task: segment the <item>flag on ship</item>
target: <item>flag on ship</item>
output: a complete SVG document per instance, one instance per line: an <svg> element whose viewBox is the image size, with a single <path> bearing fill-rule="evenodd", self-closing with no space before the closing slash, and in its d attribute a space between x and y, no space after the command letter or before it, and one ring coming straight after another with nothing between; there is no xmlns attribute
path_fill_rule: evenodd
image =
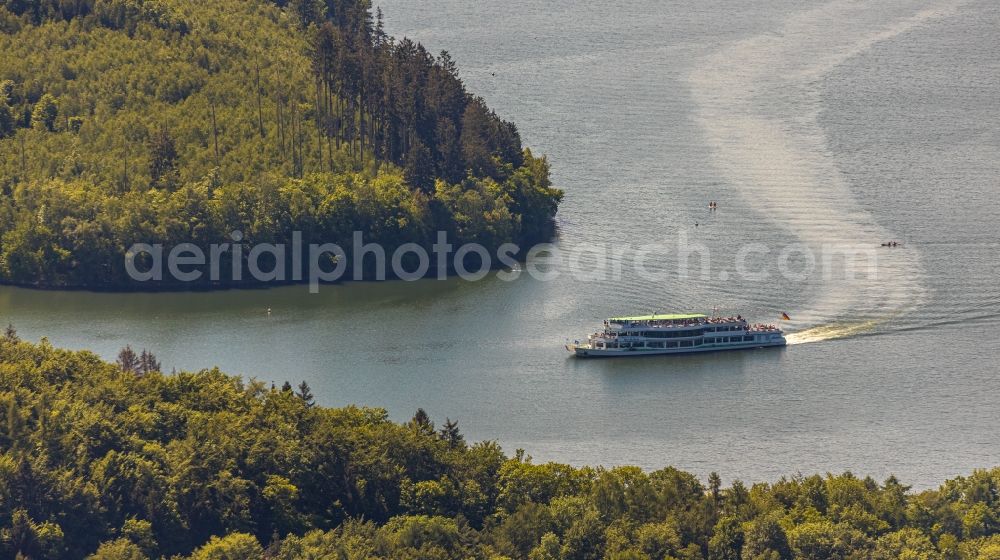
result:
<svg viewBox="0 0 1000 560"><path fill-rule="evenodd" d="M791 320L788 314L783 312L782 311L781 316L782 320L788 321Z"/></svg>

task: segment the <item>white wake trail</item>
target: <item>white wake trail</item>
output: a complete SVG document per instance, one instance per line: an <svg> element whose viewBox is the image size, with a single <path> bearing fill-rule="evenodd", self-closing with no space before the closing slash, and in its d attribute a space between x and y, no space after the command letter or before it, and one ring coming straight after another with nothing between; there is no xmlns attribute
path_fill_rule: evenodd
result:
<svg viewBox="0 0 1000 560"><path fill-rule="evenodd" d="M836 259L856 272L852 275L840 270L821 279L808 281L819 297L808 309L794 310L795 327L807 329L789 336L792 343L848 336L871 328L920 304L926 294L921 283L922 271L918 252L907 247L879 250L880 242L898 238L877 224L872 215L857 203L836 165L818 120L821 107L819 80L840 64L883 41L954 12L962 2L900 0L875 3L853 0L839 0L788 17L777 32L761 34L726 46L699 63L689 77L698 120L719 170L739 191L750 207L791 233L816 256L820 272L824 250L837 254Z"/></svg>

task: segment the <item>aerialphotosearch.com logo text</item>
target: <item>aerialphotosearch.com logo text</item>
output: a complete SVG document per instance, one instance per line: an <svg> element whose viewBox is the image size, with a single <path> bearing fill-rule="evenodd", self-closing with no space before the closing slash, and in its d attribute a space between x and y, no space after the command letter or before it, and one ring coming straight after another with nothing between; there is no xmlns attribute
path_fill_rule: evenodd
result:
<svg viewBox="0 0 1000 560"><path fill-rule="evenodd" d="M551 281L567 273L579 281L639 280L661 282L676 279L767 281L775 274L787 280L801 282L820 274L824 280L876 279L878 272L878 250L864 245L826 244L818 246L791 244L776 248L760 243L745 243L726 252L733 265L713 274L711 252L705 244L690 241L687 231L681 230L675 243L627 244L578 243L570 246L545 243L534 245L524 252L517 244L503 243L492 252L479 243L464 243L456 249L444 231L439 231L430 250L417 243L405 243L389 251L379 243L366 243L361 231L354 231L349 250L336 243L303 243L301 232L293 232L290 243L261 243L245 245L241 231L232 231L230 241L208 245L207 251L193 243L182 243L166 248L162 244L136 243L125 254L126 274L136 282L170 281L184 283L205 282L241 283L249 279L256 283L307 282L311 293L317 293L321 284L346 280L382 280L393 278L408 281L430 278L445 279L452 275L468 281L479 281L495 270L498 279L512 282L524 272L536 280Z"/></svg>

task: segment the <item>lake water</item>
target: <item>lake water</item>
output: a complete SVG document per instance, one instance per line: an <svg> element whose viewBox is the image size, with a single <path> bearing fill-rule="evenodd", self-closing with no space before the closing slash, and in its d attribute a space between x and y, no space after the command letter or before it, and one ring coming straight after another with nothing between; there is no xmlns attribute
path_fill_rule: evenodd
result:
<svg viewBox="0 0 1000 560"><path fill-rule="evenodd" d="M677 254L657 254L645 264L659 279L636 273L634 253L608 257L606 268L558 266L555 280L436 281L348 284L310 295L305 287L189 294L92 294L0 288L0 322L13 322L24 337L97 352L111 360L123 344L153 349L166 368L189 369L211 366L265 380L307 380L323 405L380 405L401 421L423 406L435 420L457 419L469 440L498 439L509 452L522 447L537 460L656 468L672 464L703 476L716 469L725 479L772 480L784 475L845 470L881 478L893 473L920 488L1000 462L1000 335L1000 209L997 204L1000 187L1000 6L991 0L959 2L951 0L858 2L635 0L616 6L591 0L483 2L390 0L381 2L390 32L452 53L466 82L504 117L516 121L527 145L550 156L555 184L565 189L558 245L567 254L594 247L629 247L688 238L711 255L708 274L679 274ZM784 349L632 360L586 361L570 360L562 344L597 329L605 316L655 310L712 311L767 321L787 311L794 344ZM785 263L795 272L808 265L793 254L786 263L777 256L787 246L819 251L826 244L870 249L892 238L902 247L874 250L877 260L863 274L848 278L834 261L831 272L794 280L778 274ZM748 279L733 270L739 250L754 242L773 250L752 263L767 279ZM708 213L708 200L719 201L720 210Z"/></svg>

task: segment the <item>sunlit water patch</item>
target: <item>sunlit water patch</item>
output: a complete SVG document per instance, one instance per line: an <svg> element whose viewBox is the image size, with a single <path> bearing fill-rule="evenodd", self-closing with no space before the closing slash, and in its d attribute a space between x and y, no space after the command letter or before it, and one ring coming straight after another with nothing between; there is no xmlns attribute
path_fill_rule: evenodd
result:
<svg viewBox="0 0 1000 560"><path fill-rule="evenodd" d="M813 256L833 251L840 259L840 269L814 274L802 282L814 295L807 308L796 310L789 342L794 344L850 336L871 330L920 306L926 297L920 253L906 245L889 248L880 245L899 236L883 227L853 197L849 183L838 169L818 119L821 109L819 80L838 65L881 42L953 13L960 2L893 2L876 5L840 0L789 17L777 32L769 32L732 43L703 59L690 75L689 82L697 107L695 113L720 173L735 185L749 207L794 235Z"/></svg>

